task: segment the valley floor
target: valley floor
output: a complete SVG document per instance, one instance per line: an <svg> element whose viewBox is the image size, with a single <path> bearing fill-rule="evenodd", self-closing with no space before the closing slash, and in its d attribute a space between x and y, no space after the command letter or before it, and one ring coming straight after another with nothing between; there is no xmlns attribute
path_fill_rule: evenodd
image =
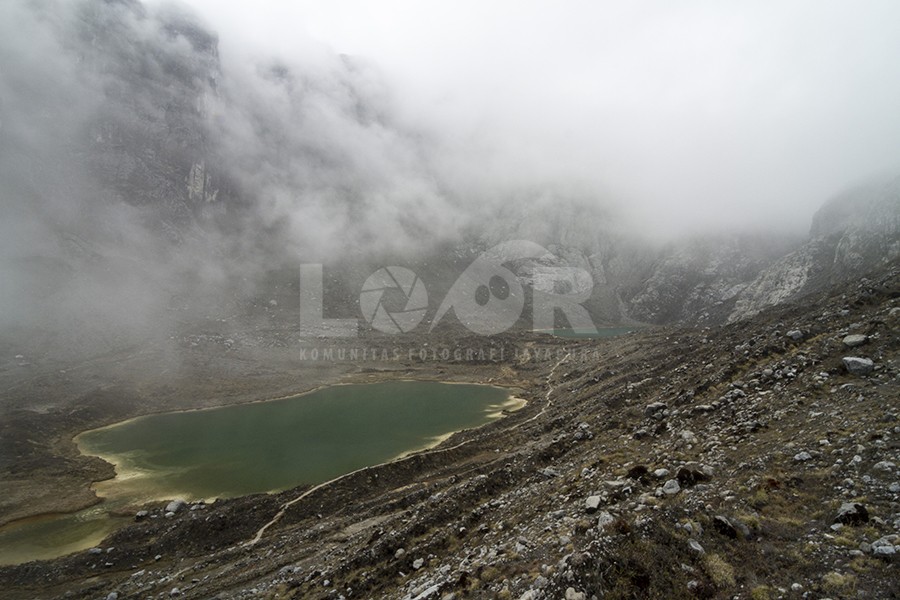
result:
<svg viewBox="0 0 900 600"><path fill-rule="evenodd" d="M100 548L56 560L0 568L0 598L456 598L569 599L650 597L667 598L886 598L900 595L900 370L900 270L870 279L724 327L707 329L655 329L608 340L571 340L512 333L489 341L446 335L441 342L449 348L503 347L503 361L475 355L454 362L403 353L400 360L347 363L291 361L296 349L257 347L252 359L219 345L212 333L184 352L193 368L162 386L149 376L146 383L81 388L67 400L49 398L43 414L25 410L24 398L38 389L55 390L50 371L29 380L17 409L14 395L4 425L4 483L50 481L69 471L67 490L84 489L86 481L110 475L108 467L76 456L65 440L76 431L136 413L171 409L186 401L230 403L284 395L333 381L370 381L400 377L482 382L518 387L529 404L523 410L480 429L458 433L437 448L345 476L324 486L234 499L164 517L162 505L147 507L151 515L111 535ZM871 358L874 368L866 374L849 373L844 357ZM27 502L7 499L2 508L7 519L24 512ZM406 341L403 350L424 348L426 338ZM123 373L143 359L132 356L121 367ZM387 349L393 339L371 342Z"/></svg>

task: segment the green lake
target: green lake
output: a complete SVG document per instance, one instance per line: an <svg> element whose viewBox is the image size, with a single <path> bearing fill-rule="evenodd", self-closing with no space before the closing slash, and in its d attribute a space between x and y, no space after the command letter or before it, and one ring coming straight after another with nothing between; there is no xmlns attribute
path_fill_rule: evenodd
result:
<svg viewBox="0 0 900 600"><path fill-rule="evenodd" d="M109 517L107 508L165 499L207 500L288 489L299 485L320 483L358 469L392 460L410 452L432 446L456 431L483 425L522 405L504 389L492 386L410 381L332 386L290 398L211 409L168 413L145 416L80 434L75 440L83 453L102 457L116 466L117 477L94 485L94 489L106 502L76 514L42 517L0 528L0 565L61 555L93 546L125 519Z"/></svg>

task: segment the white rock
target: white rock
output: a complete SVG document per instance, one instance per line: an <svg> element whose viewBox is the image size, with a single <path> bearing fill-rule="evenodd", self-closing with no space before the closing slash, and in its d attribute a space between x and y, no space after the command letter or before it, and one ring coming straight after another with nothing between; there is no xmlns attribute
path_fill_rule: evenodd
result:
<svg viewBox="0 0 900 600"><path fill-rule="evenodd" d="M678 494L681 490L679 482L675 479L670 479L664 484L662 489L665 494L670 496Z"/></svg>
<svg viewBox="0 0 900 600"><path fill-rule="evenodd" d="M436 584L428 587L415 597L413 600L425 600L434 596L438 593L440 589L440 585Z"/></svg>
<svg viewBox="0 0 900 600"><path fill-rule="evenodd" d="M604 511L599 514L598 519L598 529L603 530L608 525L612 523L615 519L612 514L606 511Z"/></svg>
<svg viewBox="0 0 900 600"><path fill-rule="evenodd" d="M585 600L585 593L576 591L574 588L570 587L566 589L565 596L565 600Z"/></svg>
<svg viewBox="0 0 900 600"><path fill-rule="evenodd" d="M853 334L847 336L843 338L842 342L846 347L850 348L859 346L865 344L868 339L866 335L857 334Z"/></svg>

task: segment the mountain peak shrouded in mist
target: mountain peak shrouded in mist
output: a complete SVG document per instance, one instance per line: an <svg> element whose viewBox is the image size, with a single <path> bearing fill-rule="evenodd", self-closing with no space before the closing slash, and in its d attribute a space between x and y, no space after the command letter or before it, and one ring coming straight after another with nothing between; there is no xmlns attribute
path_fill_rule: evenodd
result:
<svg viewBox="0 0 900 600"><path fill-rule="evenodd" d="M504 15L491 13L471 29L471 46L460 47L460 18L451 19L405 63L372 36L372 56L343 54L338 33L333 50L293 22L272 28L269 38L254 36L250 20L241 28L231 8L99 0L51 1L4 4L0 86L0 191L3 195L3 322L14 330L64 332L73 353L176 330L176 321L237 310L266 293L272 271L290 272L299 261L339 263L380 257L435 266L448 246L467 252L509 239L526 239L554 248L597 281L591 307L602 321L711 322L726 320L770 261L799 246L815 207L850 180L900 158L900 149L888 144L897 114L871 106L898 93L887 70L878 77L881 95L841 87L841 107L820 96L852 72L855 84L871 81L847 65L893 43L875 26L860 48L849 48L826 77L822 71L838 50L797 21L797 11L712 10L702 18L683 8L656 12L583 8L585 22L595 22L601 32L626 21L639 33L633 39L611 34L597 47L580 24L557 53L544 41L525 49L519 30L483 57L472 54ZM812 229L857 227L839 214L862 220L882 218L836 200L820 211ZM505 16L559 41L569 20L540 22L541 8ZM684 42L687 22L698 48L671 52L672 44ZM845 14L834 6L810 18L824 24ZM436 52L453 36L461 61ZM853 27L890 9L874 4L871 15L848 20ZM849 151L834 122L858 137ZM720 87L712 89L704 70L715 67ZM496 82L477 78L486 66L497 70ZM753 48L785 64L750 58ZM714 32L726 23L738 42ZM310 24L330 16L323 12L304 15ZM882 240L863 253L872 257L887 243ZM798 47L777 36L794 31ZM424 18L419 34L440 24ZM400 23L397 36L414 35ZM283 43L291 26L296 42ZM735 96L744 90L760 103Z"/></svg>

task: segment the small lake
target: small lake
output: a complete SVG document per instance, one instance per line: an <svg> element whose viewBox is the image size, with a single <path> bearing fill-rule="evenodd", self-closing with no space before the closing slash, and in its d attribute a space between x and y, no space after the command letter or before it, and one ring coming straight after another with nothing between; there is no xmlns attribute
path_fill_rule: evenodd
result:
<svg viewBox="0 0 900 600"><path fill-rule="evenodd" d="M523 403L511 397L508 390L492 386L412 381L394 381L380 383L332 386L290 398L211 409L149 415L80 434L75 439L82 453L99 456L116 466L117 477L94 485L94 489L106 502L76 514L39 518L12 524L0 529L0 565L58 556L94 546L125 519L109 517L107 508L165 499L207 500L288 489L299 485L320 483L358 469L390 461L410 452L433 446L454 432L480 426L502 417L504 411L520 408Z"/></svg>

